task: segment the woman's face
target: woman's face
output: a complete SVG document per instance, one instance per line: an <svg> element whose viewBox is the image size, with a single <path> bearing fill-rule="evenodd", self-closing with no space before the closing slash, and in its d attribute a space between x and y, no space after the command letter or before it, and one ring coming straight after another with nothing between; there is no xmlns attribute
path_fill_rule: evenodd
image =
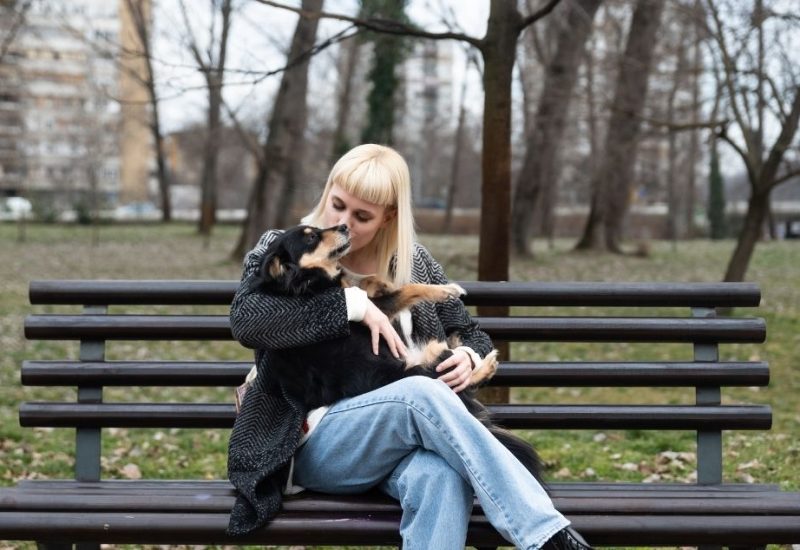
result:
<svg viewBox="0 0 800 550"><path fill-rule="evenodd" d="M351 241L351 253L363 248L372 241L379 229L385 225L391 218L393 211L383 206L362 200L347 192L335 184L331 188L324 210L324 226L328 227L341 224L346 225L349 229Z"/></svg>

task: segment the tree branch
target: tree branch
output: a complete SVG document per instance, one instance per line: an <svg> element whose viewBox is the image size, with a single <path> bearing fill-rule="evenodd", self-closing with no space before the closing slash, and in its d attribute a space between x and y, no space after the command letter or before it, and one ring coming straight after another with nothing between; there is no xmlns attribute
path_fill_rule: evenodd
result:
<svg viewBox="0 0 800 550"><path fill-rule="evenodd" d="M779 177L774 180L774 186L778 186L778 185L796 177L800 177L800 168L793 170L788 172Z"/></svg>
<svg viewBox="0 0 800 550"><path fill-rule="evenodd" d="M462 33L450 32L435 33L425 31L414 26L388 19L371 17L365 19L322 11L310 11L285 5L271 0L255 0L259 3L293 12L305 18L325 18L348 22L365 29L380 33L404 36L412 36L436 40L449 39L465 41L479 48L482 46L482 40Z"/></svg>
<svg viewBox="0 0 800 550"><path fill-rule="evenodd" d="M524 29L535 22L549 14L560 2L560 0L549 0L547 4L535 12L529 15L523 19L520 26L520 30Z"/></svg>

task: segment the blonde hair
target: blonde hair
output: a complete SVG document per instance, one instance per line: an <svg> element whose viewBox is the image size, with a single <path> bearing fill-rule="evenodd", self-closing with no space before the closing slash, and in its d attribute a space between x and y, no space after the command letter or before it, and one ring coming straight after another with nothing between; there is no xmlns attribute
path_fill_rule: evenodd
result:
<svg viewBox="0 0 800 550"><path fill-rule="evenodd" d="M319 226L323 221L325 208L332 186L337 185L345 191L362 200L397 211L377 233L369 245L377 257L378 268L377 275L391 279L397 285L411 282L413 248L416 238L412 211L409 169L403 157L392 148L375 144L364 144L351 149L336 162L330 173L321 198L316 207L301 221L305 224ZM396 257L393 273L391 273L392 257Z"/></svg>

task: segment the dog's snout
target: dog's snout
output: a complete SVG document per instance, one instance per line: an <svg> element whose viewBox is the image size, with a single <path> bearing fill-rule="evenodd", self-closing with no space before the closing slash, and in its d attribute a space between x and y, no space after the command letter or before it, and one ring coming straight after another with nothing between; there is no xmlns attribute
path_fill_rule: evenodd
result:
<svg viewBox="0 0 800 550"><path fill-rule="evenodd" d="M349 230L346 224L341 224L337 227L337 231L345 234L345 235L349 234Z"/></svg>

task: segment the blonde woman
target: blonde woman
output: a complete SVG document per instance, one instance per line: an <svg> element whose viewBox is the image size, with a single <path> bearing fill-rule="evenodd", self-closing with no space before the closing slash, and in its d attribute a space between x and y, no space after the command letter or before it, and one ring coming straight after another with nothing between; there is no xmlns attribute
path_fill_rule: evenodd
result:
<svg viewBox="0 0 800 550"><path fill-rule="evenodd" d="M489 338L470 317L460 301L417 305L400 318L400 328L407 343L457 335L463 344L438 369L447 372L437 379L410 377L371 392L310 412L285 393L269 375L269 352L347 336L350 322L366 324L372 333L373 352L384 344L398 357L407 353L404 339L360 288L334 289L312 296L292 297L267 295L245 283L257 270L262 254L280 231L268 231L245 259L242 283L233 300L230 316L233 335L245 346L254 348L258 373L244 399L230 439L228 465L230 480L239 492L231 517L229 532L240 535L264 524L280 510L282 496L307 489L334 494L359 493L375 487L398 500L403 510L400 528L404 550L463 548L475 495L489 521L508 541L520 548L590 548L557 510L536 480L462 405L456 394L469 386L473 369L493 348ZM352 282L373 273L401 284L411 282L445 284L447 280L441 267L415 238L407 163L394 149L368 143L350 150L333 166L319 203L302 223L323 227L346 224L351 236L351 250L341 263Z"/></svg>

